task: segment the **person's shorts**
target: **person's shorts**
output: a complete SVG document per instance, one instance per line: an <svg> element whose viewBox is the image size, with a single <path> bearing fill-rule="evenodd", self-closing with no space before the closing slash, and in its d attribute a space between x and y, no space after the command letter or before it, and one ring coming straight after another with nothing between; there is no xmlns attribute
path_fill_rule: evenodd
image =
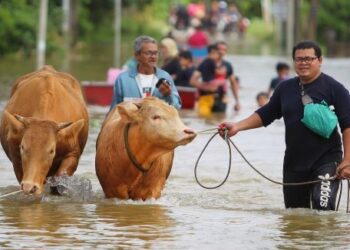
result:
<svg viewBox="0 0 350 250"><path fill-rule="evenodd" d="M212 108L214 104L214 95L201 95L203 96L199 96L198 103L198 110L199 116L204 117L209 117L212 113Z"/></svg>
<svg viewBox="0 0 350 250"><path fill-rule="evenodd" d="M339 186L340 180L324 180L314 184L303 185L299 186L283 186L284 200L286 208L311 208L321 210L336 210L337 197ZM337 162L331 162L320 166L313 172L285 171L284 172L284 182L304 182L312 180L319 180L319 176L326 179L333 176L336 172Z"/></svg>

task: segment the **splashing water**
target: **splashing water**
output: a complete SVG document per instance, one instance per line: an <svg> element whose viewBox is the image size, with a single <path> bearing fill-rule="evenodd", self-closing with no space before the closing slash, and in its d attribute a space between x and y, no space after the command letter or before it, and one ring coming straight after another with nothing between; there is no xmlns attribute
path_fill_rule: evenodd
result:
<svg viewBox="0 0 350 250"><path fill-rule="evenodd" d="M47 183L49 187L57 193L61 195L67 196L78 200L83 200L85 201L92 197L93 194L91 181L88 179L83 177L62 175L64 176L52 176L47 179Z"/></svg>

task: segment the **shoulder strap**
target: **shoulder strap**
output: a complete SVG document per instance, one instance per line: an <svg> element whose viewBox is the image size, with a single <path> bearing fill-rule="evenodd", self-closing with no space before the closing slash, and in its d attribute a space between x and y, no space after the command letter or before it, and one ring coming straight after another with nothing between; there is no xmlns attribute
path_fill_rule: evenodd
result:
<svg viewBox="0 0 350 250"><path fill-rule="evenodd" d="M299 81L299 85L301 89L301 99L304 106L307 104L313 103L313 101L311 97L307 94L304 88L304 85L300 82L302 81Z"/></svg>

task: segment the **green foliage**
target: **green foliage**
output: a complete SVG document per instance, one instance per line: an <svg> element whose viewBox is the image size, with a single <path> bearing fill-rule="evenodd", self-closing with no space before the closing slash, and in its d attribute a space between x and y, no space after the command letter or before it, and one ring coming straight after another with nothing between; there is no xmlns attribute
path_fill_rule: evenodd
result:
<svg viewBox="0 0 350 250"><path fill-rule="evenodd" d="M320 0L320 5L318 15L318 28L317 32L319 37L324 39L324 33L325 29L327 30L331 30L335 31L336 35L336 40L341 41L350 41L350 28L349 30L350 16L349 12L350 10L350 0L331 0L333 1L325 0Z"/></svg>
<svg viewBox="0 0 350 250"><path fill-rule="evenodd" d="M267 42L268 41L272 41L274 36L273 35L273 30L272 26L267 26L263 20L258 18L253 18L251 21L249 28L247 30L247 37L254 40L259 41L263 41Z"/></svg>
<svg viewBox="0 0 350 250"><path fill-rule="evenodd" d="M30 56L35 51L37 35L38 15L40 4L40 0L0 0L0 56L16 53L22 55ZM170 7L176 4L187 4L201 1L183 0L122 0L122 38L123 46L131 47L130 43L138 35L147 34L159 39L168 32L167 20ZM76 7L76 15L77 25L74 31L76 35L73 45L84 45L95 43L109 44L113 43L114 0L69 0ZM350 5L350 0L319 0L318 17L318 40L325 42L325 30L335 31L337 41L350 41L350 30L348 26L350 19L349 11ZM272 35L273 31L271 27L265 27L261 20L261 0L227 0L227 3L236 3L242 14L252 20L251 24L247 31L247 35L254 39L261 39L265 41L273 40ZM62 51L63 38L61 29L62 23L62 0L50 0L48 9L47 48L48 53L56 53ZM302 31L308 32L308 16L310 9L310 0L300 0L300 22ZM211 1L204 0L205 5L210 5Z"/></svg>
<svg viewBox="0 0 350 250"><path fill-rule="evenodd" d="M22 50L25 54L29 54L35 42L36 31L34 27L35 27L37 17L37 13L33 13L32 6L28 6L24 1L0 1L0 55L3 55L9 52L16 52Z"/></svg>
<svg viewBox="0 0 350 250"><path fill-rule="evenodd" d="M244 0L245 1L241 0L242 1L226 1L236 3L242 15L247 17L250 18L260 18L261 16L262 11L261 8L261 0L248 0L250 1Z"/></svg>

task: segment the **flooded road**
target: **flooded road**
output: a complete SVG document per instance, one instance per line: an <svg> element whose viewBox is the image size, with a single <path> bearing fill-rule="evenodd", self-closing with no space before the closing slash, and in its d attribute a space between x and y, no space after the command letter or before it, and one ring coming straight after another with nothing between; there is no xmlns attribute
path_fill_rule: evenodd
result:
<svg viewBox="0 0 350 250"><path fill-rule="evenodd" d="M232 151L232 166L230 175L226 183L218 189L208 190L201 188L196 182L194 176L194 166L198 156L211 135L199 135L192 143L176 149L173 168L160 199L145 201L123 201L116 199L105 199L94 170L95 144L101 123L108 109L104 107L88 106L91 120L88 142L79 164L75 177L68 184L69 192L62 196L52 196L47 190L42 198L37 199L18 194L0 199L0 249L240 249L348 249L350 242L349 232L350 226L349 215L345 213L347 192L343 190L339 212L322 212L303 209L284 209L282 188L263 179L251 170L235 150ZM234 142L252 164L272 179L281 181L284 149L284 128L283 121L277 121L268 127L244 132L233 138ZM257 93L268 88L269 81L275 73L274 65L281 58L272 57L236 56L230 58L240 79L242 110L238 115L232 111L232 102L225 119L238 120L247 116L257 108L255 98ZM212 186L221 182L227 173L228 150L225 142L216 137L208 148L198 166L198 177L204 185ZM0 194L12 192L19 188L11 165L5 154L1 148L0 153ZM350 89L349 75L350 59L325 59L323 71L330 74ZM188 126L197 130L209 129L216 126L222 119L215 116L212 120L199 119L193 111L181 111L181 117ZM1 101L0 107L2 111L6 101Z"/></svg>

